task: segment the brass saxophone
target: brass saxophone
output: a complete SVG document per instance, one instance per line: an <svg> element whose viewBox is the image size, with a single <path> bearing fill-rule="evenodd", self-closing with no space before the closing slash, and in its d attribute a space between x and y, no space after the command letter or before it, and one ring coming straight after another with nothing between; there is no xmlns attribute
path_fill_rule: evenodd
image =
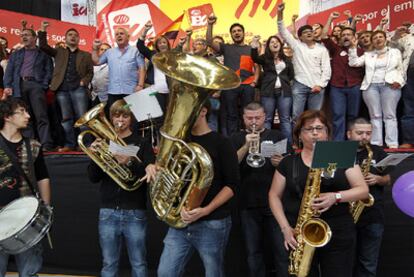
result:
<svg viewBox="0 0 414 277"><path fill-rule="evenodd" d="M373 195L369 194L368 198L363 200L359 200L350 202L350 212L353 218L355 224L358 221L365 207L369 207L373 205L375 201ZM365 142L367 143L363 143L363 145L366 149L368 154L366 159L362 162L361 167L361 172L365 178L368 174L370 169L371 163L373 156L373 152L370 146L369 147L369 142Z"/></svg>
<svg viewBox="0 0 414 277"><path fill-rule="evenodd" d="M200 206L211 184L213 177L213 163L207 151L198 144L185 142L197 117L204 103L215 90L224 90L239 87L240 79L231 69L204 58L176 52L163 52L153 56L152 61L155 66L171 79L169 101L164 123L160 131L161 137L156 163L160 168L154 180L150 185L150 196L152 205L158 217L171 226L177 228L182 228L187 225L181 219L180 212L184 207L190 210Z"/></svg>
<svg viewBox="0 0 414 277"><path fill-rule="evenodd" d="M323 172L323 169L317 168L311 168L308 174L300 208L299 214L295 228L296 238L298 245L295 250L291 250L289 257L289 265L288 270L290 274L300 277L304 277L308 275L311 265L314 253L316 247L323 247L330 241L332 234L330 227L324 220L318 218L319 214L314 211L311 206L311 200L319 196L320 192L321 176Z"/></svg>
<svg viewBox="0 0 414 277"><path fill-rule="evenodd" d="M127 166L119 164L111 152L108 151L109 146L106 141L110 140L115 142L118 144L126 146L126 144L117 134L114 128L106 118L103 111L105 106L105 103L100 103L87 112L80 118L76 122L74 126L77 127L87 125L91 130L86 130L79 134L78 139L78 143L80 147L90 158L124 190L131 191L138 189L144 182L137 176L135 176ZM84 145L83 139L86 134L89 134L96 138L102 138L101 148L94 152Z"/></svg>

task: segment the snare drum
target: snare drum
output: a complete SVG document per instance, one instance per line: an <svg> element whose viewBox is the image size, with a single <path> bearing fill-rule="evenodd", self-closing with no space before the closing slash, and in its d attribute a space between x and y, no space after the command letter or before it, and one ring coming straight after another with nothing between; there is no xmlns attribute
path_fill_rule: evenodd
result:
<svg viewBox="0 0 414 277"><path fill-rule="evenodd" d="M35 197L31 196L26 196L13 201L0 210L0 250L9 254L17 254L27 250L38 243L47 233L52 223L53 214L51 208L45 205Z"/></svg>

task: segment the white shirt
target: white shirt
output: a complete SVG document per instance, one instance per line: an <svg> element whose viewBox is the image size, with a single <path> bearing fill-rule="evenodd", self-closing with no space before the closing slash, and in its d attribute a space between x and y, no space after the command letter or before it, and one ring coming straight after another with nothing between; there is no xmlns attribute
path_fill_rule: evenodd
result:
<svg viewBox="0 0 414 277"><path fill-rule="evenodd" d="M310 47L306 44L294 38L284 25L283 21L278 21L278 26L279 32L282 37L290 46L294 52L292 61L295 73L295 80L311 88L315 86L326 87L331 77L331 69L329 53L327 49L321 44L317 43L312 47Z"/></svg>

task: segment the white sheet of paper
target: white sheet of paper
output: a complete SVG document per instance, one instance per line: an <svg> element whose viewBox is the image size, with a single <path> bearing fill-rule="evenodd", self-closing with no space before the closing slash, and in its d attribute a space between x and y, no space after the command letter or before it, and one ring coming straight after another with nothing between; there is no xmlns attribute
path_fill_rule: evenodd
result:
<svg viewBox="0 0 414 277"><path fill-rule="evenodd" d="M129 145L125 146L118 144L113 141L110 141L109 146L109 151L113 154L117 154L132 157L136 157L137 154L140 148L140 147L133 145Z"/></svg>
<svg viewBox="0 0 414 277"><path fill-rule="evenodd" d="M152 86L142 90L137 93L133 93L123 98L130 106L131 110L138 122L144 121L150 118L156 118L162 116L163 114L162 110L155 96L156 91Z"/></svg>
<svg viewBox="0 0 414 277"><path fill-rule="evenodd" d="M379 162L375 164L375 167L380 167L393 166L398 164L403 160L408 157L412 155L413 154L407 153L398 153L394 154L391 154L386 157Z"/></svg>
<svg viewBox="0 0 414 277"><path fill-rule="evenodd" d="M277 155L281 155L286 153L287 151L287 139L284 139L276 143L274 143L271 141L263 141L261 144L261 155L265 157L270 157L277 154Z"/></svg>

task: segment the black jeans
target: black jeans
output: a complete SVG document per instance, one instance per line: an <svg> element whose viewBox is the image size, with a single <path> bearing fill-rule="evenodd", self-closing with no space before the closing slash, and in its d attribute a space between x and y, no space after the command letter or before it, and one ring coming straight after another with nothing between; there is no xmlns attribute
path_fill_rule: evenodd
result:
<svg viewBox="0 0 414 277"><path fill-rule="evenodd" d="M46 95L45 91L41 85L34 81L25 81L21 80L21 92L22 98L28 105L30 114L34 120L36 129L38 134L39 140L43 147L47 147L49 148L53 147L53 143L50 132L50 126L47 111ZM29 128L34 129L32 123Z"/></svg>
<svg viewBox="0 0 414 277"><path fill-rule="evenodd" d="M288 276L288 251L284 248L283 241L283 236L277 223L269 207L259 207L241 210L240 214L247 255L249 271L249 276L261 277L268 276L270 272L272 272L271 276L283 277ZM268 270L266 270L265 261L268 261ZM269 257L265 257L267 253Z"/></svg>

